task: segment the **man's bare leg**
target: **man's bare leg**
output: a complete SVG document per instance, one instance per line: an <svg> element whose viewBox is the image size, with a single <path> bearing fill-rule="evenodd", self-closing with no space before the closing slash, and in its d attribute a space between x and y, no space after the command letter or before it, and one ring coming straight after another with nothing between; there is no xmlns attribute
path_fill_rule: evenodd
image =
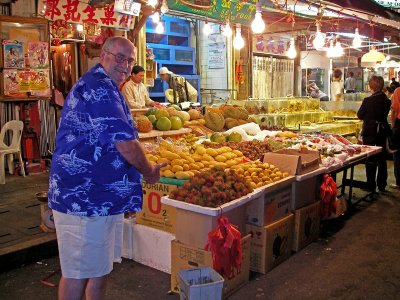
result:
<svg viewBox="0 0 400 300"><path fill-rule="evenodd" d="M83 297L86 286L87 285L88 279L76 279L66 278L62 277L59 284L58 297L59 300L81 300Z"/></svg>
<svg viewBox="0 0 400 300"><path fill-rule="evenodd" d="M86 300L101 300L105 299L106 287L106 283L107 275L101 277L91 278L89 279L86 287L86 291L85 296L86 294Z"/></svg>

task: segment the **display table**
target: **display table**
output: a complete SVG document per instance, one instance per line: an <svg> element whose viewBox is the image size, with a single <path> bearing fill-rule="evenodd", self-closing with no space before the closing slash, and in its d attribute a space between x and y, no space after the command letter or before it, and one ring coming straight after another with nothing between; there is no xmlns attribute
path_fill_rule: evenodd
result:
<svg viewBox="0 0 400 300"><path fill-rule="evenodd" d="M151 130L150 132L146 133L139 133L139 140L142 142L150 142L155 141L156 138L160 137L165 138L169 137L174 138L180 137L182 135L190 133L193 130L190 128L182 128L178 130L161 131L157 130Z"/></svg>
<svg viewBox="0 0 400 300"><path fill-rule="evenodd" d="M139 109L132 109L130 110L133 117L135 117L143 115L150 109L148 108L143 108Z"/></svg>

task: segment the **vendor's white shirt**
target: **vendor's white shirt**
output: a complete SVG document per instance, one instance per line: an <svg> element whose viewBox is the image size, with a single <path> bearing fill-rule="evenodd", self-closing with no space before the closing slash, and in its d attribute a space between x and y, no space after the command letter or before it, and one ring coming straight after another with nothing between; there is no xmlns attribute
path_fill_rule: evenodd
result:
<svg viewBox="0 0 400 300"><path fill-rule="evenodd" d="M130 109L144 108L147 104L149 106L152 100L150 98L147 90L145 86L142 82L138 83L134 83L131 79L129 81L125 83L122 89L122 93Z"/></svg>

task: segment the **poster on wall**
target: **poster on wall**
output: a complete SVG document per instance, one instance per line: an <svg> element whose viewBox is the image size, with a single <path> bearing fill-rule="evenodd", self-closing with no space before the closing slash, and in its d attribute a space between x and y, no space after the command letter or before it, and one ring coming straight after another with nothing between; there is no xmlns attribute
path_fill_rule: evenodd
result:
<svg viewBox="0 0 400 300"><path fill-rule="evenodd" d="M28 56L29 64L30 68L47 68L49 67L49 63L48 50L49 44L46 42L28 42Z"/></svg>
<svg viewBox="0 0 400 300"><path fill-rule="evenodd" d="M253 44L252 46L253 52L267 54L281 55L285 55L290 45L290 38L285 38L280 36L276 36L268 34L264 34L262 35L258 35L253 37Z"/></svg>
<svg viewBox="0 0 400 300"><path fill-rule="evenodd" d="M226 46L224 42L216 42L214 43L209 43L208 46L208 69L221 69L225 68L225 64Z"/></svg>
<svg viewBox="0 0 400 300"><path fill-rule="evenodd" d="M14 68L21 69L25 68L25 61L23 47L22 43L16 40L3 40L2 45L3 43L3 52L4 68Z"/></svg>
<svg viewBox="0 0 400 300"><path fill-rule="evenodd" d="M35 73L33 77L30 79L29 86L32 95L34 96L49 97L51 96L50 85L50 81L49 70L47 69L37 69L35 70L31 70L32 73Z"/></svg>
<svg viewBox="0 0 400 300"><path fill-rule="evenodd" d="M9 96L13 96L17 97L22 96L26 96L26 94L21 92L19 82L18 70L16 69L4 69L3 72L3 77L4 83L3 81L4 91L4 95Z"/></svg>

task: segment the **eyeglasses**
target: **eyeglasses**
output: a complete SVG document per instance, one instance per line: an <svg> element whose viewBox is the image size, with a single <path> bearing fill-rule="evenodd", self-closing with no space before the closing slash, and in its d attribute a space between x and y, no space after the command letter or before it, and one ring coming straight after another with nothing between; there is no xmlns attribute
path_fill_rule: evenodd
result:
<svg viewBox="0 0 400 300"><path fill-rule="evenodd" d="M135 64L135 59L131 58L125 58L125 56L121 54L115 54L111 52L107 51L105 51L105 52L114 56L116 62L119 63L125 63L123 62L127 61L129 66L131 66Z"/></svg>

